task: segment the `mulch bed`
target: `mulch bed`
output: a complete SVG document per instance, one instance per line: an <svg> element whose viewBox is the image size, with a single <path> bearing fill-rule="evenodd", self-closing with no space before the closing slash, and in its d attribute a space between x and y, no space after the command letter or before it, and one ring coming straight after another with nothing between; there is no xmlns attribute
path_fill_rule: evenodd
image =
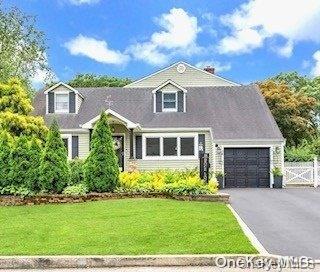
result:
<svg viewBox="0 0 320 272"><path fill-rule="evenodd" d="M78 203L91 201L106 200L128 198L160 198L173 199L185 201L201 201L218 202L229 203L229 195L227 194L219 193L211 195L188 195L190 196L168 194L160 193L90 193L83 196L71 196L59 194L54 194L38 195L30 197L10 196L0 196L0 206L10 206L31 205L61 203Z"/></svg>

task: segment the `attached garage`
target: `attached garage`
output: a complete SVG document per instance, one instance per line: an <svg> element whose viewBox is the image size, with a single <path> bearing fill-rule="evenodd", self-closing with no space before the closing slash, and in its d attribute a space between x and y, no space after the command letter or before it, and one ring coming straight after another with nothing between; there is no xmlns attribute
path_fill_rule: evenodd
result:
<svg viewBox="0 0 320 272"><path fill-rule="evenodd" d="M240 187L270 187L270 152L269 148L224 148L224 162L225 184L225 188Z"/></svg>

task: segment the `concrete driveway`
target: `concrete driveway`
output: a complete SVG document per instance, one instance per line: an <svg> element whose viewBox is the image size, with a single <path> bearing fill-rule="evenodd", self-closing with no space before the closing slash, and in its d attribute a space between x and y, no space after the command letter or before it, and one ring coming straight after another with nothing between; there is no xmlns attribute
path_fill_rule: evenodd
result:
<svg viewBox="0 0 320 272"><path fill-rule="evenodd" d="M222 191L231 195L231 205L236 211L269 253L287 256L305 256L320 259L320 189L308 188L270 189L253 189L226 189Z"/></svg>

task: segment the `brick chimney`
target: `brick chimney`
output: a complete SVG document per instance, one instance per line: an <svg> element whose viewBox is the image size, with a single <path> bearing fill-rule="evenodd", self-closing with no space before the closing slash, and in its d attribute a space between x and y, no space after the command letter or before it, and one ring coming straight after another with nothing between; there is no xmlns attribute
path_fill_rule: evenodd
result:
<svg viewBox="0 0 320 272"><path fill-rule="evenodd" d="M204 69L204 71L208 72L212 74L214 74L215 70L215 68L211 66L206 66Z"/></svg>

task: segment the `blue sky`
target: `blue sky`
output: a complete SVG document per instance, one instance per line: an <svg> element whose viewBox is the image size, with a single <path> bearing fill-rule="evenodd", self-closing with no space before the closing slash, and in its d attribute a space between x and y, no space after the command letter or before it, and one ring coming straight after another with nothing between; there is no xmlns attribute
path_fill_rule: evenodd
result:
<svg viewBox="0 0 320 272"><path fill-rule="evenodd" d="M124 77L135 79L147 75L177 61L182 60L199 67L210 65L214 66L218 74L234 81L246 84L282 72L295 70L303 74L311 76L320 75L320 0L272 0L222 1L216 0L188 1L170 1L124 0L120 1L102 0L5 0L5 7L16 6L29 14L36 15L38 28L44 32L48 41L48 63L59 80L66 81L78 73L93 73ZM40 70L33 80L36 84L43 79Z"/></svg>

